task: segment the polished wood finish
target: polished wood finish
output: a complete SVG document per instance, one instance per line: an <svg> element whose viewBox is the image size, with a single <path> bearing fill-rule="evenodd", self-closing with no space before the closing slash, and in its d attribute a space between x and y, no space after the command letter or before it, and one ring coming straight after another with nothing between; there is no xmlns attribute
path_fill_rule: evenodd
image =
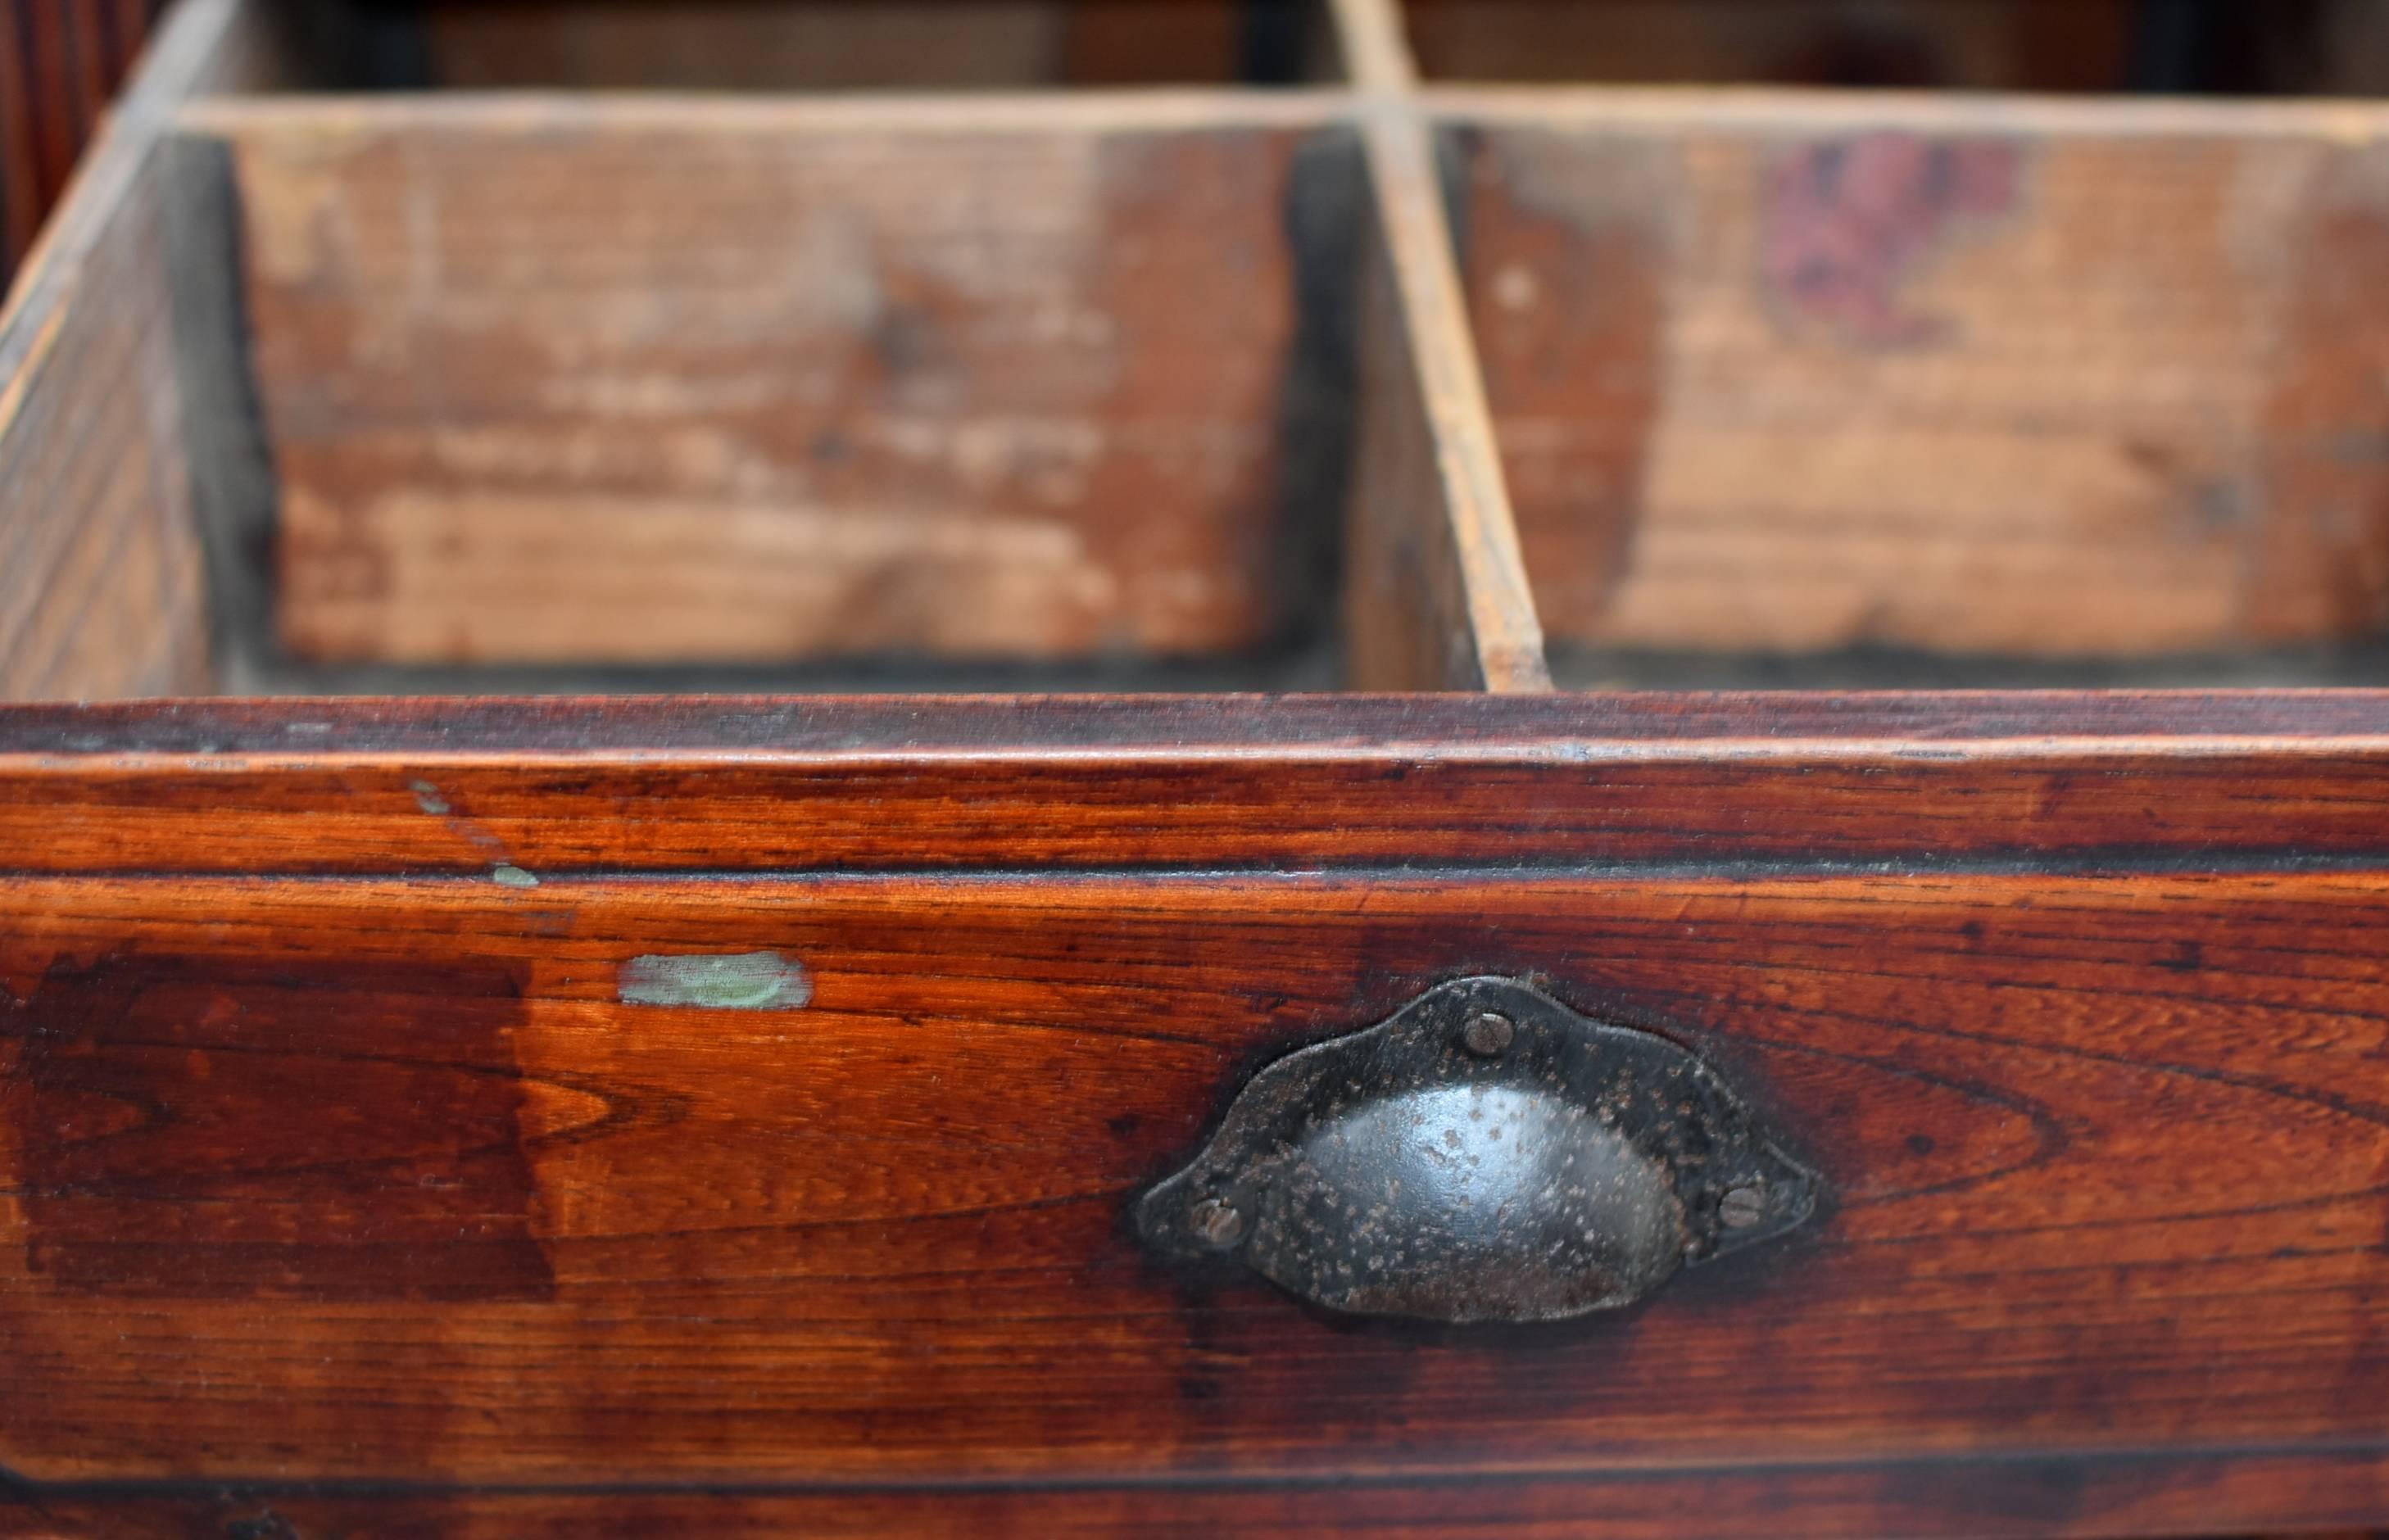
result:
<svg viewBox="0 0 2389 1540"><path fill-rule="evenodd" d="M2389 733L2374 692L2198 695L2024 693L1907 695L1575 695L1511 701L1424 697L510 700L501 699L14 709L0 753L0 835L10 870L53 872L483 872L500 863L529 870L789 871L1118 868L1290 869L1419 861L1511 868L1643 863L2007 861L2279 863L2370 859L2383 851L2384 795L2369 789Z"/></svg>
<svg viewBox="0 0 2389 1540"><path fill-rule="evenodd" d="M1450 702L1426 751L1346 751L1362 763L1499 749L1507 793L1424 862L1370 851L1238 874L1183 857L1091 872L907 872L909 834L824 872L697 873L653 851L542 863L443 777L465 724L363 707L251 708L172 728L149 713L8 712L0 733L60 773L208 741L236 773L244 732L288 777L314 755L272 746L295 728L337 775L375 743L416 780L424 860L392 847L354 875L24 874L6 887L9 1284L0 1292L15 1386L0 1431L18 1475L41 1482L406 1480L515 1487L663 1481L1182 1481L1217 1470L1309 1481L1493 1470L1592 1483L1683 1461L1856 1464L1852 1491L1962 1456L2097 1475L2110 1450L2200 1449L2218 1466L2377 1442L2378 1176L2389 1118L2376 1095L2385 871L2378 818L2333 856L2320 839L2222 856L2233 831L2370 799L2389 744L2262 732L2279 698L2153 699L2100 731L2101 697L2036 714L2028 695L1903 739L1884 731L1955 703L1718 705L1739 737L1646 741L1714 770L1847 710L1844 787L1802 763L1744 763L1774 795L1740 810L1745 860L1768 833L1874 824L1875 859L1792 849L1742 867L1669 854L1522 865L1503 822L1610 780L1561 700ZM1456 1334L1337 1326L1249 1281L1173 1276L1142 1258L1118 1210L1184 1152L1254 1057L1373 1022L1437 978L1489 970L1536 978L1575 1006L1677 1036L1746 1091L1834 1193L1822 1221L1787 1243L1680 1279L1642 1311L1550 1332ZM2231 793L2170 830L2110 810L2104 845L2019 859L1935 848L1946 826L1902 789L1902 766L1997 762L2037 741L2150 808L2194 804L2216 761L2236 765ZM802 966L811 992L799 1008L742 1012L623 1003L630 960L766 951ZM955 808L990 805L975 755L938 765L977 712L823 705L800 709L854 755L883 745ZM628 745L669 724L592 703L546 712L627 824L632 777L677 795L681 771ZM884 807L877 785L832 790L802 746L743 750L755 804L789 793ZM1143 752L1192 803L1235 785L1236 764L1306 749L1217 744ZM1348 806L1257 812L1271 842L1421 801L1417 776L1379 773ZM1033 815L1133 850L1093 785ZM1335 705L1365 736L1394 743L1412 708L1395 700ZM50 809L50 827L137 822L155 808ZM2316 719L2379 718L2378 695L2306 702ZM429 874L456 838L483 840L484 871ZM10 864L42 859L57 834L9 836ZM1185 722L1157 705L1144 735L1183 741Z"/></svg>

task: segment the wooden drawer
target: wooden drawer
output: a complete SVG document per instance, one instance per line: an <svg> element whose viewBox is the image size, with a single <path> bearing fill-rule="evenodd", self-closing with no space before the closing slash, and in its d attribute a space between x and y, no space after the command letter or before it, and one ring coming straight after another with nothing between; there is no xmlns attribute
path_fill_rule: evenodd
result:
<svg viewBox="0 0 2389 1540"><path fill-rule="evenodd" d="M1393 14L1354 0L1282 89L715 95L300 91L407 55L226 0L185 0L0 323L0 1530L4 1534L961 1533L2153 1534L2389 1523L2388 696L2371 680L2384 618L2378 213L2389 108L1418 84ZM1624 1307L1530 1323L1363 1315L1266 1281L1268 1210L1207 1199L1211 1258L1174 1254L1143 1201L1332 1038L1424 1020L1468 989L1523 1003L1457 1072L1631 1043L1677 1077L1620 1139L1668 1172L1669 1251ZM569 28L476 56L517 6L412 35L468 84L610 84L645 51ZM809 87L853 81L740 77L756 16L718 10L669 83ZM1774 1197L1682 1173L1710 1135L1781 1159ZM1307 1110L1319 1128L1395 1098L1384 1078ZM899 11L810 18L866 47ZM1461 23L1431 5L1412 19L1430 66ZM1058 37L1106 11L1018 7Z"/></svg>

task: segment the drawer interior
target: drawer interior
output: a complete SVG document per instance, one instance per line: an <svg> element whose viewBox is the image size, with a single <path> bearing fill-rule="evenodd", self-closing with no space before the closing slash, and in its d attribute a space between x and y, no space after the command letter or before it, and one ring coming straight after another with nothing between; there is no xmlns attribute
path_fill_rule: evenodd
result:
<svg viewBox="0 0 2389 1540"><path fill-rule="evenodd" d="M789 56L868 66L873 27L993 24L1010 6L356 6L336 13L224 0L216 56L131 116L19 292L1 337L0 456L10 480L0 693L21 696L236 692L1293 690L2284 684L2377 679L2389 619L2389 112L2355 102L1641 86L1598 81L1854 78L1766 65L1730 3L1671 7L1645 58L1600 42L1651 8L1626 2L1535 6L1549 84L1501 86L1505 6L1234 9L1238 29L1319 28L1352 79L1309 91L1210 90L888 94L804 74L747 80L671 61L766 61L781 25L828 28ZM1869 26L1939 38L1936 83L2130 84L2151 12L2017 4L1864 7ZM446 60L402 91L362 65L304 15ZM2358 6L2277 29L2269 58L2359 26ZM1820 4L1769 10L1789 36L1828 35L1859 12ZM2029 41L2107 26L2112 50ZM1009 83L1079 81L1042 65Z"/></svg>
<svg viewBox="0 0 2389 1540"><path fill-rule="evenodd" d="M845 666L886 678L996 677L1031 664L1236 678L1221 658L1333 683L1333 660L1314 656L1332 627L1337 513L1352 419L1351 308L1361 164L1349 133L1309 115L1276 123L1174 123L1135 111L1064 129L1013 115L690 108L595 113L559 104L520 111L367 109L342 130L304 112L235 116L179 145L189 175L216 174L226 287L212 317L255 400L254 422L270 503L236 510L272 563L264 652L300 666Z"/></svg>
<svg viewBox="0 0 2389 1540"><path fill-rule="evenodd" d="M2368 134L2342 140L2306 108L2227 112L2202 107L1764 98L1718 111L1657 95L1586 93L1531 110L1456 103L1445 127L1470 310L1527 566L1563 680L1851 684L2268 681L2364 677L2389 614L2389 304L2376 280L2389 246L2389 153Z"/></svg>
<svg viewBox="0 0 2389 1540"><path fill-rule="evenodd" d="M1336 0L1329 83L1268 92L1183 48L1171 90L965 91L964 67L864 45L915 6L824 7L790 73L760 6L327 8L185 0L0 317L0 1514L88 1534L683 1534L1313 1532L1680 1534L2288 1532L2389 1511L2382 1299L2389 868L2382 692L1853 692L1847 686L2379 681L2389 597L2389 109L2369 105L1629 84L1786 78L1775 62L1628 60L1591 22L1657 7L1545 5L1547 52L1507 70L1450 51L1519 7ZM1645 1307L1572 1324L1337 1323L1235 1271L1207 1277L1145 1250L1131 1217L1260 1067L1476 977L1692 1052L1825 1189L1812 1227L1675 1280ZM1412 1121L1398 1180L1507 1202L1626 1169L1554 1152L1500 1099L1481 1145ZM1250 1246L1310 1195L1340 1120L1286 1145L1286 1208L1211 1193L1205 1238ZM1438 1101L1489 1055L1568 1079L1562 1046L1470 1007ZM1783 16L2054 23L2053 5L1785 5ZM1662 1083L1613 1082L1578 1119L1712 1093L1674 1057ZM1570 1222L1470 1266L1538 1271L1597 1235ZM1000 84L1102 83L1051 51L991 64ZM1369 1259L1408 1266L1373 1193L1346 1189ZM1853 56L1806 73L1849 88L1909 78ZM1943 69L1940 84L2115 84L2099 82ZM1320 1072L1335 1112L1403 1105ZM1688 1199L1731 1228L1728 1177Z"/></svg>

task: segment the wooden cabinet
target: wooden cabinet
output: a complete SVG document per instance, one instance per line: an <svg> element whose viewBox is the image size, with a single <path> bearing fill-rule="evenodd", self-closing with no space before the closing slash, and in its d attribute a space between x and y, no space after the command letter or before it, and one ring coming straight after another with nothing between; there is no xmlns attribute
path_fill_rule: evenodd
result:
<svg viewBox="0 0 2389 1540"><path fill-rule="evenodd" d="M2389 694L2365 686L2383 656L2389 108L1419 83L1399 18L1358 0L1325 17L1172 11L1083 70L1049 48L992 94L812 91L671 64L665 92L565 90L645 61L615 14L541 33L522 6L292 30L264 5L184 0L0 323L0 1534L718 1533L2156 1534L2389 1522ZM1271 1063L1486 977L1696 1060L1815 1191L1796 1224L1579 1319L1461 1326L1322 1309L1237 1266L1243 1214L1202 1265L1148 1247L1133 1215ZM903 32L901 8L811 13L791 49L834 77ZM521 90L296 90L360 57ZM959 24L1086 37L1113 9L987 6ZM756 69L760 13L698 7ZM1228 57L1131 53L1233 22ZM1309 83L1100 87L1183 74L1289 75Z"/></svg>

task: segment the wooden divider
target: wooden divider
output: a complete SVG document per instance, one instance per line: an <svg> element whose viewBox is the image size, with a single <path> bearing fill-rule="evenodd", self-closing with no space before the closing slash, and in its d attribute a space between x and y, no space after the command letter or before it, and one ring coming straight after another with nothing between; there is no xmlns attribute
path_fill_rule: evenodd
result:
<svg viewBox="0 0 2389 1540"><path fill-rule="evenodd" d="M189 691L299 665L770 665L860 656L1042 660L1248 655L1335 624L1322 593L1343 575L1344 683L1356 688L1534 690L1548 682L1468 337L1433 158L1391 12L1361 5L1335 12L1353 89L815 98L423 95L375 99L256 93L312 74L264 0L193 0L149 66L0 344L34 509L12 507L11 537L40 547L11 568L8 691L34 696ZM72 439L37 432L80 379L107 400Z"/></svg>
<svg viewBox="0 0 2389 1540"><path fill-rule="evenodd" d="M1401 402L1392 414L1365 418L1352 537L1355 684L1361 688L1482 688L1500 693L1549 689L1550 681L1459 286L1440 176L1416 98L1416 75L1392 0L1338 0L1335 7L1369 161L1378 234L1368 300L1399 329L1399 354L1369 365L1373 378L1399 377L1399 388L1377 399ZM1373 603L1389 592L1407 596L1395 604ZM1439 657L1430 639L1449 639Z"/></svg>

